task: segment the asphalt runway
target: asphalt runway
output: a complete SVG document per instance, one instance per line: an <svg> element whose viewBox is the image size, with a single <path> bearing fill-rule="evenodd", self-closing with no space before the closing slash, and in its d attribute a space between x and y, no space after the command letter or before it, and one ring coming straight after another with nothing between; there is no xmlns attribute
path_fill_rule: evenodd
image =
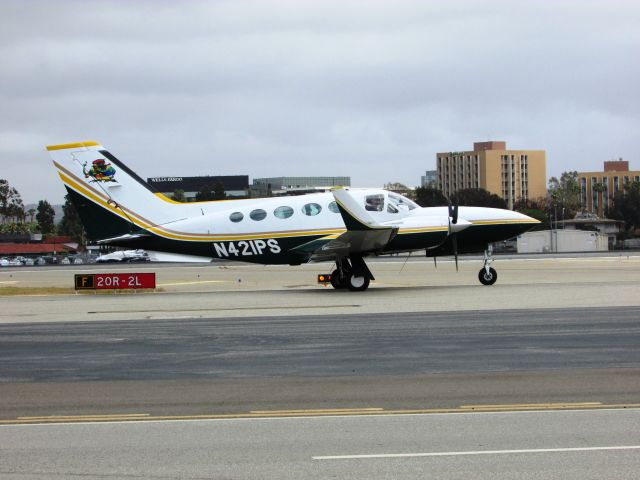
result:
<svg viewBox="0 0 640 480"><path fill-rule="evenodd" d="M199 319L0 325L0 381L48 381L189 379L403 375L590 368L640 368L640 307L591 308L584 311L569 309L503 310L475 312L356 315L320 315L270 318L254 317L231 319Z"/></svg>
<svg viewBox="0 0 640 480"><path fill-rule="evenodd" d="M456 408L461 404L522 404L560 402L597 402L607 404L634 404L640 402L640 306L585 310L549 309L470 312L251 318L49 323L0 325L0 410L4 419L48 415L114 414L143 409L147 415L209 415L258 410L290 410L374 407L388 409Z"/></svg>

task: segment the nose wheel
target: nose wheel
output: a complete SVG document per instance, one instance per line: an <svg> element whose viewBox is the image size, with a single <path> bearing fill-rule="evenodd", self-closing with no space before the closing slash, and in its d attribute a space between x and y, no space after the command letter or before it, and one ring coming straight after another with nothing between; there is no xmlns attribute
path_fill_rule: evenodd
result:
<svg viewBox="0 0 640 480"><path fill-rule="evenodd" d="M496 282L497 278L497 271L489 266L488 270L483 267L479 272L478 277L480 282L484 285L492 285Z"/></svg>
<svg viewBox="0 0 640 480"><path fill-rule="evenodd" d="M480 283L487 286L492 285L497 281L497 273L495 269L489 266L493 262L492 253L492 248L490 244L484 252L484 263L483 267L479 272L478 276Z"/></svg>

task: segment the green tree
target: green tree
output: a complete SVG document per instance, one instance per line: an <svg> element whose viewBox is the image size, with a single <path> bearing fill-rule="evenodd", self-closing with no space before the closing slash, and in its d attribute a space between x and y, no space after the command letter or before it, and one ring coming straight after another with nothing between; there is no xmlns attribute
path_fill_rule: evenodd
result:
<svg viewBox="0 0 640 480"><path fill-rule="evenodd" d="M179 202L186 202L185 194L184 190L180 189L175 189L171 197L172 200Z"/></svg>
<svg viewBox="0 0 640 480"><path fill-rule="evenodd" d="M507 209L507 203L499 196L481 188L469 188L465 189L459 190L452 195L452 202L459 205L485 207Z"/></svg>
<svg viewBox="0 0 640 480"><path fill-rule="evenodd" d="M545 198L536 198L538 199L519 200L514 206L514 210L531 217L541 222L538 226L534 227L534 230L544 230L549 229L549 214L547 208L547 202Z"/></svg>
<svg viewBox="0 0 640 480"><path fill-rule="evenodd" d="M551 177L548 182L549 214L556 216L564 209L564 218L572 218L581 210L580 195L580 188L578 180L578 171L562 172L560 179L555 177Z"/></svg>
<svg viewBox="0 0 640 480"><path fill-rule="evenodd" d="M616 193L613 198L613 206L610 212L610 216L615 219L622 220L625 222L625 229L627 233L633 232L635 230L640 229L640 182L633 182L625 186L624 190Z"/></svg>
<svg viewBox="0 0 640 480"><path fill-rule="evenodd" d="M76 242L81 246L85 246L85 232L79 216L75 207L70 200L69 196L65 194L65 203L63 206L63 216L61 221L58 226L58 233L65 235L71 236L75 242Z"/></svg>
<svg viewBox="0 0 640 480"><path fill-rule="evenodd" d="M213 186L212 193L213 200L223 200L227 198L225 191L224 186L222 182L218 180L218 181L215 182Z"/></svg>
<svg viewBox="0 0 640 480"><path fill-rule="evenodd" d="M54 233L55 229L54 219L55 213L53 209L49 203L45 200L40 200L38 204L37 209L36 220L39 226L41 233L45 234L49 234Z"/></svg>
<svg viewBox="0 0 640 480"><path fill-rule="evenodd" d="M415 199L416 203L422 207L444 206L448 205L447 199L442 193L439 189L429 186L422 187L415 187Z"/></svg>
<svg viewBox="0 0 640 480"><path fill-rule="evenodd" d="M211 184L204 185L196 195L196 201L202 201L221 200L227 198L224 189L224 185L219 181L215 181L212 186Z"/></svg>
<svg viewBox="0 0 640 480"><path fill-rule="evenodd" d="M4 179L0 179L0 221L13 220L14 222L23 221L25 217L24 206L20 195L14 187L11 187L8 181Z"/></svg>
<svg viewBox="0 0 640 480"><path fill-rule="evenodd" d="M198 201L209 201L213 199L213 195L211 187L209 185L205 185L196 193L195 200Z"/></svg>

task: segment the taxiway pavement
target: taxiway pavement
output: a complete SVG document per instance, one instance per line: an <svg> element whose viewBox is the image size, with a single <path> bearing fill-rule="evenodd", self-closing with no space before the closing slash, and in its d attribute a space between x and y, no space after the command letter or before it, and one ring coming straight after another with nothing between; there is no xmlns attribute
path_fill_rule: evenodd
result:
<svg viewBox="0 0 640 480"><path fill-rule="evenodd" d="M586 309L594 307L640 306L640 255L617 255L570 258L539 257L527 259L499 259L493 263L498 272L498 282L490 287L482 286L476 278L482 263L476 259L461 261L458 273L451 261L439 262L436 269L431 260L392 258L369 262L376 279L367 292L336 291L316 284L316 274L330 271L330 264L305 265L296 267L228 264L183 265L141 264L98 266L65 266L29 269L14 268L0 271L0 286L31 287L72 287L74 273L105 271L110 272L125 271L156 272L159 292L104 295L83 294L1 297L0 323L189 318L218 318L322 314L326 315L509 309L571 308Z"/></svg>
<svg viewBox="0 0 640 480"><path fill-rule="evenodd" d="M53 478L164 478L199 479L210 478L233 479L318 479L335 478L368 479L438 478L543 480L562 478L568 480L635 479L640 467L640 410L483 413L388 416L282 418L175 422L94 423L16 426L0 426L3 459L0 468L0 476L6 480Z"/></svg>

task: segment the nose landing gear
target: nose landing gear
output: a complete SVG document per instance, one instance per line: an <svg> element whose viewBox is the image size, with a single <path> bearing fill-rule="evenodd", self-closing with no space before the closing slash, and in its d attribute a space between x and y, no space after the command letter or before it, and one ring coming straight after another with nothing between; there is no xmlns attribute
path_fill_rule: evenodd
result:
<svg viewBox="0 0 640 480"><path fill-rule="evenodd" d="M496 282L497 278L497 271L489 266L493 262L492 253L492 246L490 244L484 252L484 263L483 267L479 272L478 277L480 282L484 285L492 285Z"/></svg>

